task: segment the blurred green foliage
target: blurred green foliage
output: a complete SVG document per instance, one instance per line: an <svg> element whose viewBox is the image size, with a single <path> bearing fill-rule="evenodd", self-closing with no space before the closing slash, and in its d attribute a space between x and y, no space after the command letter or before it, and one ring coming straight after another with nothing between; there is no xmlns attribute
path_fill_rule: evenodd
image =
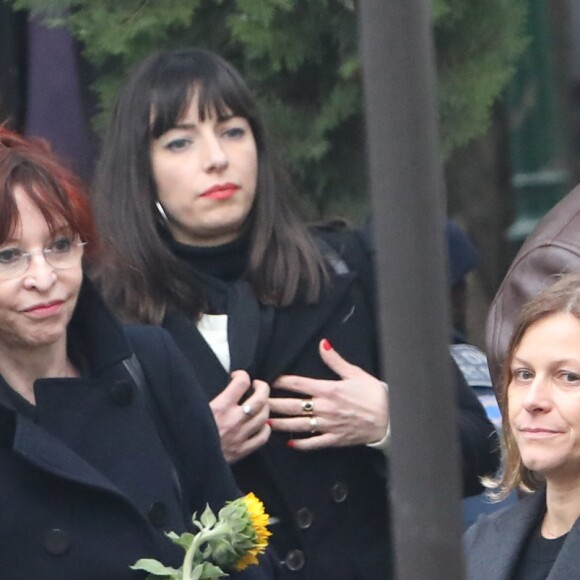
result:
<svg viewBox="0 0 580 580"><path fill-rule="evenodd" d="M99 113L94 123L100 129L119 85L133 65L154 50L196 45L216 50L239 68L257 95L266 119L312 215L321 215L343 204L364 203L366 187L360 63L357 52L357 18L355 0L12 0L15 7L41 14L52 24L66 24L84 46L84 55L95 71L94 89L98 97ZM491 107L510 78L527 42L524 31L526 0L433 0L439 83L442 147L445 156L484 131L488 125Z"/></svg>

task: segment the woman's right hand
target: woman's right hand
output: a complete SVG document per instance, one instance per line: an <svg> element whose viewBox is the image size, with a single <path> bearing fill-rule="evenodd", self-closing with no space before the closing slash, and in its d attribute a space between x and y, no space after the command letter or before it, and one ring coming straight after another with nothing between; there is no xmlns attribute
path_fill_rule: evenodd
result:
<svg viewBox="0 0 580 580"><path fill-rule="evenodd" d="M270 436L271 429L267 422L269 415L269 408L268 399L270 391L268 384L256 379L252 384L246 371L238 370L231 373L232 379L225 389L210 402L211 409L218 427L221 443L222 451L228 463L233 463L245 457L266 443ZM250 387L253 386L253 392L248 398L240 402Z"/></svg>

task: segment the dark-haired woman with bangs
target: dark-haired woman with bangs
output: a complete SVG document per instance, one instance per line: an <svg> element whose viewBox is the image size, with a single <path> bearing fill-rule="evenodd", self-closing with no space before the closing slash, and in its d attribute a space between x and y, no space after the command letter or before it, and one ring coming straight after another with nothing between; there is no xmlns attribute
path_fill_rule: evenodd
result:
<svg viewBox="0 0 580 580"><path fill-rule="evenodd" d="M249 89L237 71L222 58L206 50L188 49L154 54L137 67L118 96L102 148L94 191L94 204L98 223L109 251L94 273L107 300L125 320L163 324L193 365L208 396L220 432L222 448L242 489L256 491L274 517L273 541L283 564L282 578L350 580L388 579L391 573L384 456L381 450L387 440L389 419L386 385L379 380L374 319L361 279L371 280L369 253L359 237L343 228L308 229L292 207L289 183L274 154ZM470 401L475 419L466 456L494 459L488 434L493 431L476 401ZM480 464L466 476L470 483L485 471Z"/></svg>

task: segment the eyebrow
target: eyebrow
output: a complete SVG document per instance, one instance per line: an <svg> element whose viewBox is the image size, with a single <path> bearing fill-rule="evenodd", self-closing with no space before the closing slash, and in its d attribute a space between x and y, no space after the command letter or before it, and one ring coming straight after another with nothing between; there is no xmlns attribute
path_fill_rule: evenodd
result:
<svg viewBox="0 0 580 580"><path fill-rule="evenodd" d="M222 115L217 117L217 122L219 123L228 121L234 118L247 119L241 115L230 113L228 114ZM179 122L172 128L177 129L195 129L198 125L194 123L189 123Z"/></svg>
<svg viewBox="0 0 580 580"><path fill-rule="evenodd" d="M562 359L555 361L554 360L554 365L557 366L564 365L573 364L577 365L580 364L580 359L576 358L565 358L567 359Z"/></svg>
<svg viewBox="0 0 580 580"><path fill-rule="evenodd" d="M517 364L523 364L527 366L530 366L530 363L526 360L520 357L515 356L513 356L510 362L510 369L514 363Z"/></svg>
<svg viewBox="0 0 580 580"><path fill-rule="evenodd" d="M175 129L194 129L198 126L196 124L190 123L178 123L172 128Z"/></svg>
<svg viewBox="0 0 580 580"><path fill-rule="evenodd" d="M239 118L244 119L246 118L241 115L235 114L232 112L223 115L219 115L218 117L218 121L221 122L227 121L233 118Z"/></svg>
<svg viewBox="0 0 580 580"><path fill-rule="evenodd" d="M564 358L555 360L550 363L551 366L557 366L571 364L576 364L576 365L580 364L580 358L573 358L567 357L569 358ZM520 357L516 357L514 356L511 361L510 368L514 363L519 364L523 364L527 366L534 366L530 362Z"/></svg>

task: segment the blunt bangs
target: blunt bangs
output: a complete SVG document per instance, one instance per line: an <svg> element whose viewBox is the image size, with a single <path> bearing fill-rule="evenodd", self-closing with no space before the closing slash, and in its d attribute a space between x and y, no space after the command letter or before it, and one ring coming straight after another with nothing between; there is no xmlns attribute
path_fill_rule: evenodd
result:
<svg viewBox="0 0 580 580"><path fill-rule="evenodd" d="M198 114L201 121L215 114L218 119L225 119L232 115L247 118L255 134L257 122L257 116L252 97L246 84L235 70L225 61L218 56L202 50L176 52L169 55L160 54L152 64L152 91L153 95L150 106L152 119L150 130L152 139L156 139L177 125L184 116L194 94L198 97Z"/></svg>

